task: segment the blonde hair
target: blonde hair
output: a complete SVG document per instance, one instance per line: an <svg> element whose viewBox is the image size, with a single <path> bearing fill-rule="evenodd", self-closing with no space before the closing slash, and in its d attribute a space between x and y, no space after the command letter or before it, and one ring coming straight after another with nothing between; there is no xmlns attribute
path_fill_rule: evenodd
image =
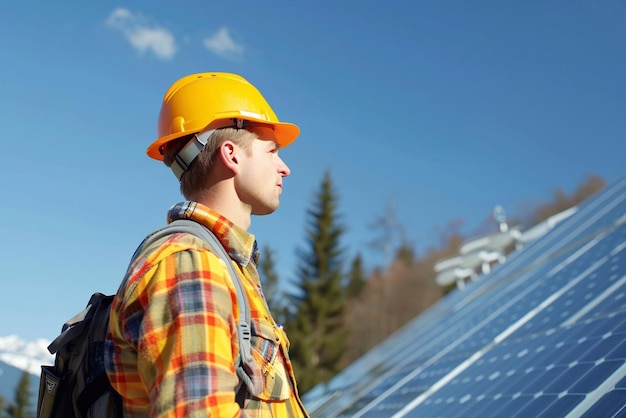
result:
<svg viewBox="0 0 626 418"><path fill-rule="evenodd" d="M180 182L180 190L183 196L187 199L201 191L205 186L206 179L212 169L217 151L223 142L229 140L241 147L242 149L247 150L252 143L257 138L256 134L245 129L223 128L215 131L208 139L206 144L200 153L192 163L189 168L182 176ZM165 148L163 154L165 163L169 168L174 160L176 155L188 142L194 138L194 135L189 135L170 142Z"/></svg>

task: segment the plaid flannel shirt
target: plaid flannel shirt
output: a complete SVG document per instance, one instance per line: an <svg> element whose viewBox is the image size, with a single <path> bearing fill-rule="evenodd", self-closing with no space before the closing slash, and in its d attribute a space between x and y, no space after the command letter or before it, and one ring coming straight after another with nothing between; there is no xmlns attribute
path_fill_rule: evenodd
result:
<svg viewBox="0 0 626 418"><path fill-rule="evenodd" d="M255 396L247 393L243 411L235 401L238 378L235 371L235 360L239 353L237 327L239 314L235 289L225 264L198 238L189 234L177 233L161 239L138 255L130 267L113 303L105 355L107 373L112 385L124 398L125 417L247 417L307 417L306 412L298 395L293 370L288 355L289 342L282 328L275 323L266 305L255 264L257 256L254 236L202 205L192 202L183 202L172 207L168 214L168 222L181 218L193 219L209 227L223 244L240 274L251 307L253 355L259 368L252 373L255 387L262 390Z"/></svg>

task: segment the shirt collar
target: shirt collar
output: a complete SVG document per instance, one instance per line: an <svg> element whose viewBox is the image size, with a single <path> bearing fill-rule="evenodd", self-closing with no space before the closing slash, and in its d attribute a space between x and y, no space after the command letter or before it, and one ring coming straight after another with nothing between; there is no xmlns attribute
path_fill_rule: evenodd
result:
<svg viewBox="0 0 626 418"><path fill-rule="evenodd" d="M167 222L170 223L177 219L189 219L198 222L207 227L213 232L224 247L232 259L245 268L251 260L255 263L258 256L255 236L234 224L229 220L206 206L196 202L186 201L173 205L169 210L167 216Z"/></svg>

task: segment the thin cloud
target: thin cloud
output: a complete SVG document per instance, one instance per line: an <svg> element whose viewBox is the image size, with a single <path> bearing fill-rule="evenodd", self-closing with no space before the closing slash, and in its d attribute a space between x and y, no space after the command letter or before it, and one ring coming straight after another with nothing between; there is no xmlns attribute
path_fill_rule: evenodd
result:
<svg viewBox="0 0 626 418"><path fill-rule="evenodd" d="M142 53L149 51L155 54L158 58L166 60L171 58L177 53L177 46L173 34L168 30L149 23L140 14L134 14L128 10L123 8L116 8L107 19L105 23L107 26L123 34L132 47Z"/></svg>
<svg viewBox="0 0 626 418"><path fill-rule="evenodd" d="M240 57L243 53L244 49L243 46L235 42L231 37L227 28L223 27L216 32L212 37L206 38L203 41L204 46L210 51L220 56L228 58L233 58Z"/></svg>

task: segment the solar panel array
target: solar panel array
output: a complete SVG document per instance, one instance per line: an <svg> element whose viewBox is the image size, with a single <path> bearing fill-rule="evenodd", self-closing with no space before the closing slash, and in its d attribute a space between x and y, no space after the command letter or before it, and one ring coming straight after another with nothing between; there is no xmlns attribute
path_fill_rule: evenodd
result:
<svg viewBox="0 0 626 418"><path fill-rule="evenodd" d="M325 385L319 385L304 395L304 401L313 417L626 417L626 178L579 205L578 211L545 235L510 256L508 260L462 290L454 290L434 306L349 367Z"/></svg>

